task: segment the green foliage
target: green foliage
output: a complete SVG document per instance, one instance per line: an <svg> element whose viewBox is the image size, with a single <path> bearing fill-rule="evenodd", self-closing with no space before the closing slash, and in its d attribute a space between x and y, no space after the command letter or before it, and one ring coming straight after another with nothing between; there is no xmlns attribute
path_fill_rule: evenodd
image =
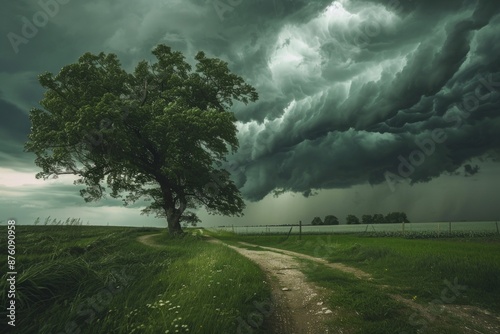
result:
<svg viewBox="0 0 500 334"><path fill-rule="evenodd" d="M365 224L373 224L374 222L374 217L372 215L368 215L366 214L362 216L362 223Z"/></svg>
<svg viewBox="0 0 500 334"><path fill-rule="evenodd" d="M173 334L176 330L193 333L236 333L238 324L237 319L240 315L245 318L256 310L254 304L270 298L270 290L261 271L258 266L225 246L211 244L197 236L187 235L175 238L164 233L152 240L162 246L152 247L138 243L137 237L146 234L160 233L161 229L147 228L76 226L60 226L18 226L16 232L18 273L16 285L16 327L19 333L59 333L63 332L96 333L164 333L168 330ZM2 275L0 285L0 300L6 300L7 286L6 275ZM6 227L1 227L2 245L6 244ZM7 272L5 260L0 266L3 273ZM6 308L0 311L0 316L6 318ZM0 247L4 252L8 247Z"/></svg>
<svg viewBox="0 0 500 334"><path fill-rule="evenodd" d="M221 167L226 155L238 148L234 115L229 110L234 100L246 103L259 99L255 89L229 70L226 63L216 58L207 58L203 52L196 54L197 68L193 71L180 52L174 52L166 45L159 45L152 51L158 61L151 65L145 61L139 62L133 73L125 72L115 54L84 54L76 63L64 66L58 74L46 73L39 76L39 83L47 90L41 103L44 109L31 109L32 131L24 149L37 155L35 162L42 170L36 178L47 178L70 173L80 177L75 183L84 186L80 193L86 201L99 200L108 190L112 197L123 199L125 206L142 198L152 203L142 211L166 217L172 232L180 230L179 220L186 209L203 206L211 213L230 215L240 215L244 206L239 191L229 177L229 172Z"/></svg>
<svg viewBox="0 0 500 334"><path fill-rule="evenodd" d="M320 217L314 217L314 218L311 223L311 225L323 225L323 223Z"/></svg>
<svg viewBox="0 0 500 334"><path fill-rule="evenodd" d="M325 306L335 311L328 332L361 333L461 333L465 327L474 328L483 333L489 332L497 324L491 315L480 321L483 310L465 316L463 311L472 308L461 304L480 307L493 316L500 311L500 282L497 278L500 274L500 241L498 237L439 240L410 240L399 238L387 238L365 237L357 235L303 235L300 241L296 235L285 241L279 236L246 236L224 233L219 236L226 242L244 242L294 251L316 257L322 258L334 263L342 263L362 270L373 277L367 280L360 279L351 274L337 270L309 261L305 261L304 271L310 280L326 288L325 293L328 298ZM447 290L450 285L461 287L458 296ZM437 316L435 311L442 303L449 311L440 310ZM432 318L424 318L421 312L429 312ZM404 303L392 296L399 296L407 300ZM442 299L443 291L447 291L446 300ZM455 316L455 310L460 310L460 317ZM425 320L416 324L415 319ZM438 304L431 303L440 300Z"/></svg>
<svg viewBox="0 0 500 334"><path fill-rule="evenodd" d="M191 212L185 212L181 217L181 221L184 225L184 227L193 226L191 227L196 227L198 223L202 222L201 221L195 213Z"/></svg>
<svg viewBox="0 0 500 334"><path fill-rule="evenodd" d="M346 224L360 224L359 218L354 215L350 214L346 217Z"/></svg>
<svg viewBox="0 0 500 334"><path fill-rule="evenodd" d="M376 224L381 224L385 223L385 219L383 215L378 213L379 214L374 214L373 217L373 223Z"/></svg>
<svg viewBox="0 0 500 334"><path fill-rule="evenodd" d="M409 221L407 218L406 214L403 212L394 212L387 214L385 218L385 223L395 223L393 224L402 223L409 223Z"/></svg>
<svg viewBox="0 0 500 334"><path fill-rule="evenodd" d="M385 217L381 214L374 214L372 215L366 214L362 216L362 223L365 224L394 224L409 223L406 213L402 212L390 212L392 213L388 213Z"/></svg>
<svg viewBox="0 0 500 334"><path fill-rule="evenodd" d="M324 220L323 225L339 225L339 221L337 217L333 215L327 215Z"/></svg>

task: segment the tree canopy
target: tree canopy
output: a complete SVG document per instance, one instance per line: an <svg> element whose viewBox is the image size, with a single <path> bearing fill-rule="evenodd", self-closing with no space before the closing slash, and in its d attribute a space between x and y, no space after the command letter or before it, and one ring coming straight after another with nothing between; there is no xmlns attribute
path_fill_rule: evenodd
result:
<svg viewBox="0 0 500 334"><path fill-rule="evenodd" d="M323 223L320 217L314 217L311 223L311 225L323 225Z"/></svg>
<svg viewBox="0 0 500 334"><path fill-rule="evenodd" d="M347 214L346 220L346 224L360 224L360 222L359 218L354 215L350 214L348 216Z"/></svg>
<svg viewBox="0 0 500 334"><path fill-rule="evenodd" d="M45 179L64 174L78 175L75 184L84 186L80 193L87 202L101 199L107 191L113 198L122 198L125 206L142 198L150 203L142 212L167 218L169 232L181 233L180 219L189 217L190 222L197 220L186 210L204 206L210 214L241 215L244 205L239 191L230 178L229 172L223 168L226 155L237 150L238 144L234 115L230 110L234 100L247 104L258 99L258 93L239 76L230 72L226 63L216 58L209 58L201 51L195 56L196 66L194 72L181 53L172 51L170 47L160 44L152 50L157 62L151 64L146 61L139 62L132 74L123 70L115 54L97 54L85 53L76 63L64 66L56 76L48 72L39 76L39 82L46 90L40 105L45 109L34 108L30 112L32 127L25 150L36 154L35 164L42 169L35 177Z"/></svg>
<svg viewBox="0 0 500 334"><path fill-rule="evenodd" d="M339 225L339 221L337 217L333 215L327 215L324 220L323 223L323 225Z"/></svg>

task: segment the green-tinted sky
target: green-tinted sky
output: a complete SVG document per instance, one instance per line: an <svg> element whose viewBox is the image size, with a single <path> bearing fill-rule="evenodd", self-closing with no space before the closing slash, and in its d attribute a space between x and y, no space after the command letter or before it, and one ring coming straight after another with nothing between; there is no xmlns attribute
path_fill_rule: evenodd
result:
<svg viewBox="0 0 500 334"><path fill-rule="evenodd" d="M0 48L0 219L17 218L20 223L31 223L37 217L79 217L94 224L163 225L164 221L139 215L139 206L124 209L119 201L107 200L86 205L69 176L47 181L35 180L34 155L22 152L30 127L28 113L41 99L43 92L36 77L44 71L56 72L86 52L116 53L129 72L142 59L154 60L150 50L161 42L183 52L189 62L199 50L228 62L231 70L241 76L259 91L259 102L246 106L237 104L232 108L238 120L240 150L230 158L234 178L248 204L244 218L220 218L200 213L205 225L294 223L300 219L309 223L314 216L336 215L343 221L346 215L396 211L406 211L411 220L494 220L500 218L500 44L500 1L413 0L318 1L294 0L150 0L129 1L21 0L4 3L0 17L1 38ZM272 197L273 190L286 191L279 198Z"/></svg>

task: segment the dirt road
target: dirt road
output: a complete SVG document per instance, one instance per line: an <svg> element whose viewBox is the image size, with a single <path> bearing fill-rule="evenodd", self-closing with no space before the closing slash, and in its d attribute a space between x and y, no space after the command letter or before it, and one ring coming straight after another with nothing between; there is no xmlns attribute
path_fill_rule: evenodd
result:
<svg viewBox="0 0 500 334"><path fill-rule="evenodd" d="M241 247L226 244L217 239L209 238L208 242L221 244L236 251L259 265L265 274L272 288L273 303L268 322L272 327L270 334L318 334L329 333L325 321L334 320L337 315L335 310L331 310L325 307L324 299L328 291L308 281L305 276L299 269L301 265L298 259L303 258L339 270L352 274L360 279L371 280L371 275L358 269L350 267L340 263L330 263L323 259L280 249L266 247L240 242ZM487 329L489 333L499 333L500 323L500 317L474 306L462 305L440 305L444 312L438 318L433 317L433 321L446 322L454 321L447 314L458 315L464 319L468 319L470 323L480 328ZM430 321L428 308L398 295L390 294L391 297L420 313L425 318ZM151 240L157 234L140 236L137 241L152 247L162 247ZM482 332L463 326L464 333L482 333Z"/></svg>
<svg viewBox="0 0 500 334"><path fill-rule="evenodd" d="M325 325L325 321L335 316L335 313L324 306L323 298L324 290L307 281L305 275L299 270L300 264L296 257L298 253L290 254L285 254L271 250L254 250L223 244L258 264L265 273L272 288L273 305L269 317L269 323L272 327L273 333L279 334L283 333L290 334L316 334L329 333ZM152 247L162 247L156 244L151 240L157 234L140 236L137 241ZM209 239L209 242L224 244L216 239ZM312 258L317 261L322 259Z"/></svg>

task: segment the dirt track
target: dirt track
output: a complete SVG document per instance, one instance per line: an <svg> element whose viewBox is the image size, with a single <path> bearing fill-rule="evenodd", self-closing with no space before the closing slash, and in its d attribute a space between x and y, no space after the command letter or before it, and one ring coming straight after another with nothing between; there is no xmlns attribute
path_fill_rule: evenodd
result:
<svg viewBox="0 0 500 334"><path fill-rule="evenodd" d="M209 242L221 244L234 250L258 264L266 275L272 287L273 307L270 313L268 322L272 327L270 334L315 334L330 333L324 323L328 320L335 319L336 312L325 307L323 300L327 291L308 281L303 273L299 270L300 264L298 258L306 259L339 270L352 274L360 279L371 280L371 276L367 273L340 263L330 263L323 259L299 253L269 247L265 247L241 242L242 248L225 244L217 239L209 238ZM500 317L477 307L462 305L441 305L444 313L454 314L467 319L472 323L488 329L488 333L500 333ZM390 295L395 299L427 317L425 307L398 295ZM152 247L163 247L150 240L158 234L140 236L137 241ZM482 333L465 326L464 333ZM265 250L253 250L245 247L258 247ZM440 316L440 321L447 322L447 317Z"/></svg>
<svg viewBox="0 0 500 334"><path fill-rule="evenodd" d="M223 244L258 264L267 276L272 288L273 303L269 321L274 333L279 334L283 333L290 334L314 334L329 333L325 325L325 321L335 316L334 312L324 307L323 296L324 290L307 281L305 275L299 270L300 264L296 257L302 253L284 254L273 249L263 251L251 250L241 247L237 247ZM140 236L137 241L152 247L162 247L151 240L157 234ZM305 256L304 257L318 262L324 260ZM224 244L216 239L209 239L209 242ZM256 246L248 244L242 244L246 246Z"/></svg>
<svg viewBox="0 0 500 334"><path fill-rule="evenodd" d="M334 316L333 312L323 306L322 289L307 281L306 277L299 269L300 266L299 261L290 255L269 251L251 250L233 246L225 245L258 264L265 273L271 283L274 307L270 321L273 325L274 333L316 334L325 333L329 333L325 325L325 320ZM222 243L218 240L212 239L210 241L216 243Z"/></svg>

